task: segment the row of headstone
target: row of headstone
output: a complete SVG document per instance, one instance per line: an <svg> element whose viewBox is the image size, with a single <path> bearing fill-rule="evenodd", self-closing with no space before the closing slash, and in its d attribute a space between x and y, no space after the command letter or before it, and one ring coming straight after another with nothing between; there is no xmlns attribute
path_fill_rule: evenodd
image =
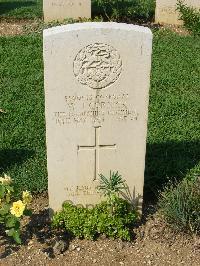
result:
<svg viewBox="0 0 200 266"><path fill-rule="evenodd" d="M57 21L61 21L67 18L71 18L75 19L82 18L91 18L91 0L43 0L43 4L44 18L45 22L56 20ZM182 22L179 18L179 14L176 9L178 0L156 0L155 22L162 24L182 24ZM188 5L196 8L200 8L200 0L184 0L184 3Z"/></svg>
<svg viewBox="0 0 200 266"><path fill-rule="evenodd" d="M148 28L132 25L113 23L80 23L51 28L44 31L44 64L46 116L47 160L48 164L49 196L50 208L55 211L60 209L63 202L67 200L75 204L90 207L101 201L102 198L97 189L99 182L99 173L109 177L110 170L119 172L126 181L129 189L127 195L130 201L141 207L143 194L147 125L152 43L152 33Z"/></svg>

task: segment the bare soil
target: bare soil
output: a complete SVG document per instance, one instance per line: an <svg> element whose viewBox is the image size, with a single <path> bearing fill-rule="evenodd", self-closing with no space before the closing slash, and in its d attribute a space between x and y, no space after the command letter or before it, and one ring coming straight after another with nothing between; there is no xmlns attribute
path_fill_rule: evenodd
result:
<svg viewBox="0 0 200 266"><path fill-rule="evenodd" d="M179 234L174 232L159 218L157 214L150 214L154 208L150 207L147 208L148 215L138 227L133 231L133 242L125 242L118 240L110 240L103 236L95 241L74 239L70 237L65 233L51 230L48 215L48 200L47 195L43 194L34 198L32 206L33 214L31 218L26 218L23 222L23 231L22 235L23 243L20 247L4 236L0 236L0 265L38 265L79 265L83 266L90 265L154 265L191 265L196 266L200 265L200 237L192 237L185 234ZM65 244L65 249L63 252L52 248L60 241Z"/></svg>
<svg viewBox="0 0 200 266"><path fill-rule="evenodd" d="M11 20L1 19L0 22L0 36L11 36L20 35L24 33L25 33L25 29L26 27L33 28L37 26L38 22L39 21L29 20Z"/></svg>
<svg viewBox="0 0 200 266"><path fill-rule="evenodd" d="M180 25L176 25L168 24L170 25L165 24L167 25L156 25L160 27L158 28L166 29L170 30L180 35L181 35L185 36L190 34L189 31L182 26Z"/></svg>
<svg viewBox="0 0 200 266"><path fill-rule="evenodd" d="M11 36L25 34L36 31L39 29L40 32L41 30L41 25L44 24L41 20L26 20L6 19L0 19L0 36ZM188 35L189 33L188 31L181 26L171 25L163 25L151 23L150 23L142 25L153 29L167 29L172 31L180 35Z"/></svg>

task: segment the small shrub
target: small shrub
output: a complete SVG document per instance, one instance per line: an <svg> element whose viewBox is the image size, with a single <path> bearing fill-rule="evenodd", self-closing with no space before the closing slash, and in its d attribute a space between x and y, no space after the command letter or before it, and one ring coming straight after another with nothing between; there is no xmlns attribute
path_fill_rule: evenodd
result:
<svg viewBox="0 0 200 266"><path fill-rule="evenodd" d="M137 218L137 213L133 209L131 205L126 201L119 198L115 200L114 206L112 214L110 211L110 204L105 201L97 205L93 209L89 209L81 207L77 207L67 202L63 204L62 210L54 215L52 222L53 227L57 228L61 228L67 231L73 235L80 238L93 239L97 238L100 234L104 234L108 237L115 238L120 238L124 240L131 240L131 229L135 222Z"/></svg>
<svg viewBox="0 0 200 266"><path fill-rule="evenodd" d="M132 204L127 201L123 199L119 198L119 193L123 191L127 187L124 180L122 178L118 173L119 172L110 172L110 177L108 178L101 174L100 175L100 184L98 187L99 191L103 192L104 195L108 200L96 205L93 209L89 209L82 207L78 207L71 204L67 202L63 204L62 211L55 214L53 218L52 225L57 228L62 228L66 230L73 235L80 238L95 239L99 234L104 234L109 237L114 238L120 238L124 240L131 240L131 229L138 217L137 213L133 208Z"/></svg>
<svg viewBox="0 0 200 266"><path fill-rule="evenodd" d="M160 194L160 198L159 203L160 210L167 222L171 224L175 229L195 233L200 233L200 179L196 178L192 180L183 179L177 186L171 184Z"/></svg>
<svg viewBox="0 0 200 266"><path fill-rule="evenodd" d="M180 15L180 19L183 20L184 26L187 29L195 35L200 35L200 8L199 10L192 7L190 7L186 5L181 1L179 1L177 5L177 10L179 11Z"/></svg>
<svg viewBox="0 0 200 266"><path fill-rule="evenodd" d="M0 177L0 224L5 230L6 234L14 239L16 243L21 244L20 233L20 221L24 214L25 215L31 215L31 213L28 207L32 199L32 197L28 191L24 191L22 195L22 200L15 200L17 195L15 189L14 185L11 178L9 176L5 175L3 176L5 177Z"/></svg>
<svg viewBox="0 0 200 266"><path fill-rule="evenodd" d="M119 21L117 22L126 21L144 21L151 20L154 14L155 6L155 1L153 0L111 0L113 1L107 0L94 0L94 4L97 6L98 14L96 15L102 15L103 13L103 17L107 20L112 21Z"/></svg>

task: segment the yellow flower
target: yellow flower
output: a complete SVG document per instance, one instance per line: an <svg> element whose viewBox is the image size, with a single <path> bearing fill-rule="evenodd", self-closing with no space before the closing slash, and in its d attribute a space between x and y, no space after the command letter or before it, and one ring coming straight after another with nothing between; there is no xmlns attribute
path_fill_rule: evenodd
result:
<svg viewBox="0 0 200 266"><path fill-rule="evenodd" d="M32 199L32 197L30 193L26 190L27 191L23 191L23 196L22 194L23 202L26 206L27 205L31 203Z"/></svg>
<svg viewBox="0 0 200 266"><path fill-rule="evenodd" d="M2 177L0 177L0 182L4 185L9 185L13 182L12 181L11 177L5 174L4 173L4 178Z"/></svg>
<svg viewBox="0 0 200 266"><path fill-rule="evenodd" d="M13 202L13 204L10 210L11 214L17 217L21 217L22 216L25 209L25 204L20 200L16 202Z"/></svg>

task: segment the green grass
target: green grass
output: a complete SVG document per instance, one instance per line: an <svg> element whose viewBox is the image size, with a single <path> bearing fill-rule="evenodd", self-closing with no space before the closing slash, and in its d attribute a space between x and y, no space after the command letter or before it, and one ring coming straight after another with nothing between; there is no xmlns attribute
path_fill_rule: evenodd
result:
<svg viewBox="0 0 200 266"><path fill-rule="evenodd" d="M14 178L21 189L27 189L37 192L43 190L47 187L46 159L45 142L44 98L43 85L42 41L41 36L24 36L4 38L0 38L0 56L1 60L0 71L0 106L8 113L4 114L0 114L0 173L5 172L9 174Z"/></svg>
<svg viewBox="0 0 200 266"><path fill-rule="evenodd" d="M148 139L146 167L146 189L149 191L157 191L169 179L175 178L180 179L186 176L189 177L196 173L200 173L200 80L200 38L196 38L189 36L181 36L165 31L159 31L154 37L152 72L150 98Z"/></svg>
<svg viewBox="0 0 200 266"><path fill-rule="evenodd" d="M42 16L42 0L0 0L0 18L11 18L24 19L28 19L41 18Z"/></svg>
<svg viewBox="0 0 200 266"><path fill-rule="evenodd" d="M200 77L200 39L189 36L181 36L165 31L160 31L154 34L153 57L150 99L148 140L145 179L145 191L150 193L155 192L170 178L180 179L191 176L195 173L200 173ZM1 59L0 72L0 108L6 110L7 114L0 114L0 174L6 172L16 179L18 186L22 189L28 189L37 192L47 188L44 107L42 49L42 40L39 34L14 37L0 37L0 55Z"/></svg>

